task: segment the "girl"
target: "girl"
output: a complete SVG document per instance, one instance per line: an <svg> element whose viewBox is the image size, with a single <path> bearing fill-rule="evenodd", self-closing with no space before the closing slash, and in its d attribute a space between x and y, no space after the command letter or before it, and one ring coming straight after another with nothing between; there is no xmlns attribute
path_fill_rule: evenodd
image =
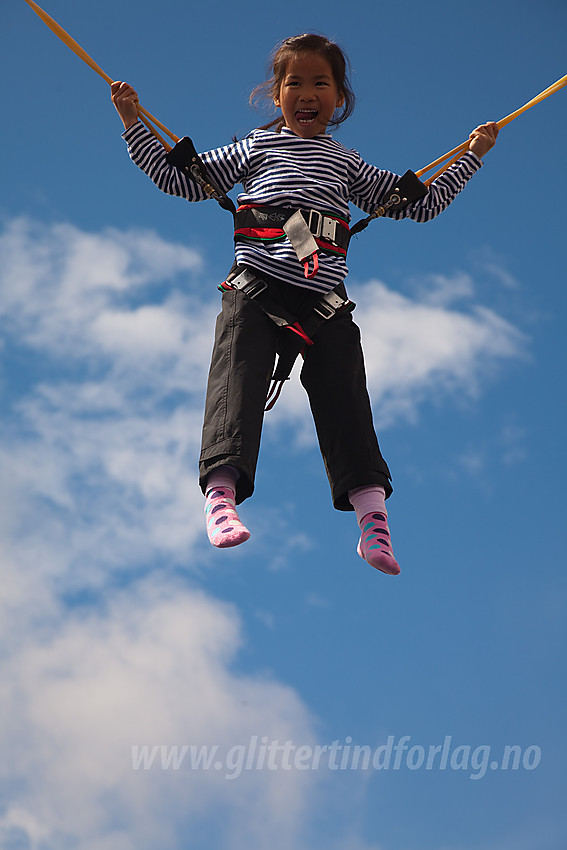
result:
<svg viewBox="0 0 567 850"><path fill-rule="evenodd" d="M285 355L285 342L295 337L283 323L300 333L323 302L328 319L317 328L314 341L303 332L304 356L300 379L307 392L336 510L355 511L361 532L357 553L373 567L393 576L400 572L390 541L385 500L391 494L390 471L380 451L373 424L359 334L343 285L347 270L345 258L348 241L349 201L371 214L400 178L365 162L356 151L347 149L330 136L327 128L341 124L353 111L354 98L347 75L347 61L340 47L321 35L306 34L284 40L273 53L271 77L251 95L267 94L279 112L276 120L233 143L200 155L212 181L225 193L241 182L235 234L235 264L223 287L222 310L218 317L207 390L200 460L200 484L204 494L208 537L214 547L237 546L251 536L238 517L235 505L252 495L264 410L276 354ZM136 91L125 82L114 82L111 96L124 124L130 157L164 192L195 201L207 199L204 190L168 161L164 148L138 120ZM443 212L482 164L481 157L494 145L499 128L491 122L471 132L468 152L433 183L424 198L387 215L424 222ZM262 304L252 296L264 290Z"/></svg>

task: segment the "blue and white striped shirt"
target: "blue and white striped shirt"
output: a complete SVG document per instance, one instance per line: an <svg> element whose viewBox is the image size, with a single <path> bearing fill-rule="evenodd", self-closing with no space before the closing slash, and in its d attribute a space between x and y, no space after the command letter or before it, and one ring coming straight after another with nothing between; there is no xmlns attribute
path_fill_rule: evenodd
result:
<svg viewBox="0 0 567 850"><path fill-rule="evenodd" d="M328 134L322 134L310 139L303 139L284 127L280 133L256 129L243 139L200 155L212 178L225 193L241 183L244 191L238 195L238 203L313 209L350 221L349 201L368 214L379 206L382 198L395 184L399 176L366 163L355 150L347 149ZM307 280L288 238L280 242L236 243L235 260L291 284L321 292L330 291L344 279L348 271L345 258L339 255L322 253L319 258L319 269L314 278ZM204 200L207 196L200 187L167 162L164 148L141 122L124 131L131 159L165 192L192 201ZM483 163L475 154L469 151L432 184L426 196L403 210L386 214L396 219L409 217L419 222L429 221L446 209Z"/></svg>

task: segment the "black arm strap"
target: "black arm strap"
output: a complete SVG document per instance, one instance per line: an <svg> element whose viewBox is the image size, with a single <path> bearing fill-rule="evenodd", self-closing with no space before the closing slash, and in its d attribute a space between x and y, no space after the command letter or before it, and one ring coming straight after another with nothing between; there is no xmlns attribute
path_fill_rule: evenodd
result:
<svg viewBox="0 0 567 850"><path fill-rule="evenodd" d="M372 220L384 215L387 211L394 211L402 209L425 196L429 191L427 186L418 179L414 172L408 170L397 182L393 189L382 199L382 203L370 216L357 222L350 230L351 236L364 230Z"/></svg>
<svg viewBox="0 0 567 850"><path fill-rule="evenodd" d="M236 211L235 205L225 192L220 189L211 178L197 153L192 141L189 137L183 137L166 155L167 162L176 167L188 178L199 185L207 195L217 201L221 207L234 215Z"/></svg>

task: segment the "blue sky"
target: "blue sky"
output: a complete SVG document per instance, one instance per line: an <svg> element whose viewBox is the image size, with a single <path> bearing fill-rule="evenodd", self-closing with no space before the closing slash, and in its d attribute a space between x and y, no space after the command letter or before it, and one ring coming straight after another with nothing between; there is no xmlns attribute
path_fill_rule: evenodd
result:
<svg viewBox="0 0 567 850"><path fill-rule="evenodd" d="M355 516L333 511L305 400L296 376L266 420L256 492L241 512L254 537L238 550L215 552L206 541L196 472L203 398L220 282L231 264L230 219L213 203L190 206L162 194L129 162L107 86L52 35L22 0L2 3L0 41L3 117L0 213L0 501L2 763L0 845L7 850L215 850L312 850L563 850L567 841L564 813L565 615L564 492L566 261L564 232L566 91L557 93L506 127L482 168L447 212L427 226L379 220L351 246L349 285L363 337L378 434L395 480L389 520L402 575L394 579L375 572L357 557ZM263 122L246 104L275 41L312 29L338 39L351 57L358 109L335 136L373 163L400 172L418 169L462 141L478 122L502 118L565 74L566 8L560 0L358 4L302 2L199 5L46 0L44 6L111 76L134 83L143 105L179 135L189 134L203 151ZM161 769L160 757L133 770L133 754L160 747L217 747L210 767L191 768L188 749L179 769ZM382 769L354 765L348 745L387 755L388 741L399 749ZM252 742L272 748L275 769L261 768ZM311 761L283 766L281 747L288 741L288 754L309 753ZM501 769L505 746L518 747L519 767ZM339 770L323 749L317 769L311 756L334 741Z"/></svg>

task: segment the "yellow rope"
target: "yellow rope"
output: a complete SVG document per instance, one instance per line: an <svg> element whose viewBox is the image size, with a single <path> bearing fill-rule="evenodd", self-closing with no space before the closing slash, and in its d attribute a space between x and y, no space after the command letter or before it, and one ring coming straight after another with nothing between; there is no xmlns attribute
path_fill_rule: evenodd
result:
<svg viewBox="0 0 567 850"><path fill-rule="evenodd" d="M463 152L468 149L471 140L467 140L430 164L416 172L416 176L420 177L446 160L450 160L431 177L424 181L426 185L430 185L430 183L457 161ZM554 93L567 85L567 75L565 75L511 114L497 122L498 129L500 129L508 124L518 116Z"/></svg>
<svg viewBox="0 0 567 850"><path fill-rule="evenodd" d="M32 0L24 0L54 33L80 58L110 85L114 82L72 37L52 18L40 7ZM152 122L176 143L179 141L179 137L176 136L139 104L137 104L138 111L143 122L154 135L164 146L168 150L172 149L170 145L166 144L153 127L150 122Z"/></svg>
<svg viewBox="0 0 567 850"><path fill-rule="evenodd" d="M80 58L110 85L114 82L94 61L78 43L52 18L32 0L24 0L57 36ZM424 181L426 185L430 185L435 179L457 161L463 152L468 149L471 140L467 140L430 164L415 173L419 178L440 164L445 163L433 176ZM527 103L497 123L499 129L505 126L521 114L527 110L567 85L567 75L565 75ZM164 132L176 144L180 139L138 103L137 107L140 119L145 125L167 150L172 149L157 132L152 123Z"/></svg>

